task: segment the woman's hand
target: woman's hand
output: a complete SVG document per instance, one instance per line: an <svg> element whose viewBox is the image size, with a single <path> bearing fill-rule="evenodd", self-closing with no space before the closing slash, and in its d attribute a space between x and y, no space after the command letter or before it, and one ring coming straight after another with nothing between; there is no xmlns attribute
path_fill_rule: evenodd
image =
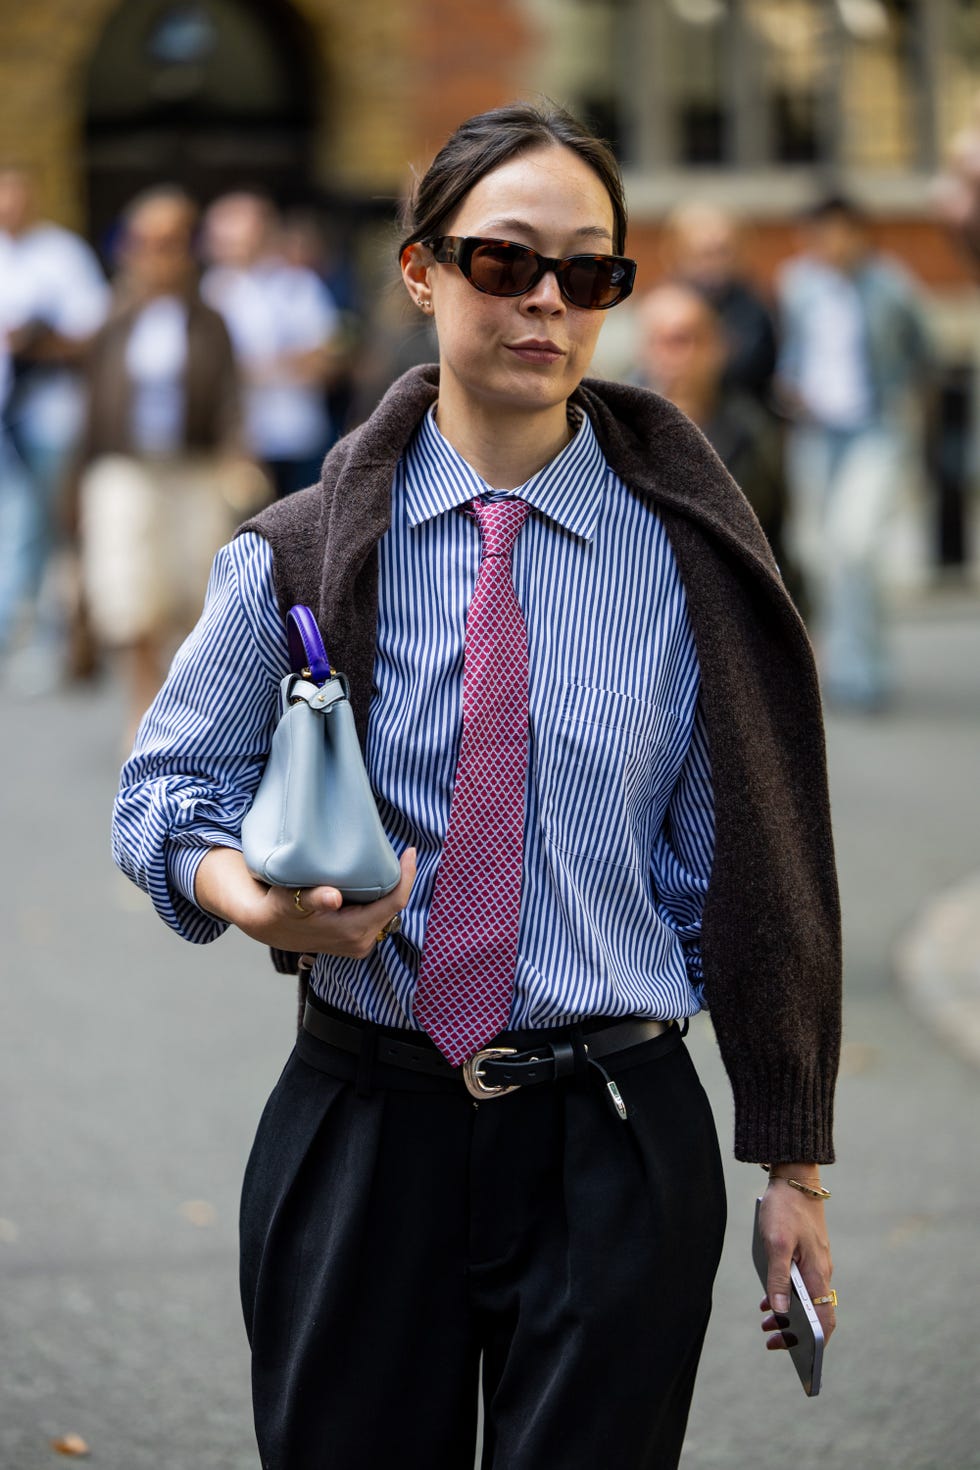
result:
<svg viewBox="0 0 980 1470"><path fill-rule="evenodd" d="M803 1163L774 1165L760 1211L760 1227L768 1257L767 1293L760 1310L769 1313L760 1324L763 1332L771 1334L765 1343L768 1349L778 1350L787 1348L780 1329L786 1325L790 1296L790 1264L795 1259L812 1299L828 1295L833 1269L822 1201L811 1199L785 1182L790 1176L814 1187L820 1183L817 1165ZM830 1303L816 1307L826 1340L830 1337L836 1326L836 1313Z"/></svg>
<svg viewBox="0 0 980 1470"><path fill-rule="evenodd" d="M235 925L252 938L271 947L297 953L323 953L363 959L371 952L386 924L405 908L414 882L416 865L416 851L410 848L402 855L400 883L390 894L372 903L343 905L339 891L326 886L299 889L299 904L296 889L269 887L251 877L238 850L213 847L203 859L196 874L195 895L198 904L208 912Z"/></svg>

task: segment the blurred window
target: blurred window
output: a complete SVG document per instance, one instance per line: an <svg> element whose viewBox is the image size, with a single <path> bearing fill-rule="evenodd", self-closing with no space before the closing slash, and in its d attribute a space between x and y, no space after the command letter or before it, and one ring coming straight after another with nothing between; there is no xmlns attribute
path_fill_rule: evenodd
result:
<svg viewBox="0 0 980 1470"><path fill-rule="evenodd" d="M759 59L759 103L763 110L768 143L765 162L788 165L818 162L834 151L826 132L823 100L832 22L825 0L749 0L743 7L751 44Z"/></svg>
<svg viewBox="0 0 980 1470"><path fill-rule="evenodd" d="M946 0L946 23L937 100L939 105L937 132L941 140L948 139L962 127L963 119L971 115L980 71L980 3L976 0Z"/></svg>
<svg viewBox="0 0 980 1470"><path fill-rule="evenodd" d="M949 135L948 117L962 116L980 65L980 0L580 0L573 5L534 0L542 19L553 12L556 38L563 35L548 81L553 91L592 117L615 142L626 166L677 169L734 167L753 170L813 165L840 166L876 174L927 173L936 166L940 139Z"/></svg>
<svg viewBox="0 0 980 1470"><path fill-rule="evenodd" d="M146 48L153 61L176 65L206 61L214 51L217 41L217 27L206 7L200 4L174 5L162 12L151 27Z"/></svg>
<svg viewBox="0 0 980 1470"><path fill-rule="evenodd" d="M113 230L121 208L140 190L161 180L177 181L202 203L231 187L260 187L282 199L303 198L311 170L312 138L318 100L326 89L307 27L290 0L124 0L111 11L87 64L85 125L89 204L93 231L106 255L111 253Z"/></svg>
<svg viewBox="0 0 980 1470"><path fill-rule="evenodd" d="M118 118L146 118L178 108L201 115L238 117L245 113L282 114L296 108L297 65L293 53L299 48L289 27L290 7L249 0L128 0L111 14L88 66L88 113L90 121L109 122Z"/></svg>
<svg viewBox="0 0 980 1470"><path fill-rule="evenodd" d="M729 20L723 0L668 0L661 43L670 58L670 65L660 81L668 90L677 162L689 166L720 164L727 161L732 133L728 92L725 82L724 42Z"/></svg>
<svg viewBox="0 0 980 1470"><path fill-rule="evenodd" d="M921 114L929 85L926 54L923 45L923 6L915 0L860 0L839 0L840 15L845 33L842 86L844 139L842 152L851 166L871 170L909 170L933 164L931 128Z"/></svg>

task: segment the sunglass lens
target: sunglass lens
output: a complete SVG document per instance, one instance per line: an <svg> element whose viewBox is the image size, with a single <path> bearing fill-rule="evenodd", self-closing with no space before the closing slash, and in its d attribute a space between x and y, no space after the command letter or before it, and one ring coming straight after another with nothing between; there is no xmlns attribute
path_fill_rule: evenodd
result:
<svg viewBox="0 0 980 1470"><path fill-rule="evenodd" d="M618 262L602 258L582 257L571 259L563 273L563 287L568 298L574 305L587 309L600 309L610 305L618 299L624 285L624 272Z"/></svg>
<svg viewBox="0 0 980 1470"><path fill-rule="evenodd" d="M505 241L473 241L464 268L467 278L478 289L489 294L504 297L519 296L533 288L547 267L541 256L531 248ZM556 266L561 290L571 304L584 309L605 309L630 294L633 276L632 264L613 257L582 255L568 258Z"/></svg>
<svg viewBox="0 0 980 1470"><path fill-rule="evenodd" d="M469 271L472 282L480 289L490 294L505 296L519 295L530 289L536 272L537 257L531 250L504 242L489 242L475 248L471 257Z"/></svg>

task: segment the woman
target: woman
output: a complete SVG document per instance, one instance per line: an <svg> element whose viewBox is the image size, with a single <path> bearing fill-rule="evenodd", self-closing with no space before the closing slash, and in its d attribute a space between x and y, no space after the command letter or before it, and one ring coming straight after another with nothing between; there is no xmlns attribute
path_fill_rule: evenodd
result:
<svg viewBox="0 0 980 1470"><path fill-rule="evenodd" d="M485 1466L505 1470L666 1467L678 1460L725 1225L723 1186L714 1125L682 1040L687 1018L708 1002L736 1095L736 1154L772 1165L763 1214L773 1307L784 1311L793 1254L814 1294L828 1297L831 1268L820 1199L817 1164L831 1159L831 1098L838 1040L838 922L817 689L808 645L753 515L698 433L668 403L642 390L583 380L604 316L632 287L621 182L610 152L563 112L512 106L469 120L447 142L416 190L400 259L406 290L437 326L441 363L399 379L370 420L327 457L322 484L262 513L217 560L205 613L146 722L124 777L115 820L118 857L180 934L207 942L231 923L273 948L314 957L299 1042L263 1116L244 1185L241 1290L252 1349L256 1427L264 1467L399 1465L434 1470L471 1466L482 1354ZM286 656L283 611L297 601L314 606L333 662L347 673L380 812L403 865L399 888L378 903L344 908L333 889L268 890L245 871L237 833L268 748ZM781 1347L776 1315L762 1325ZM235 670L231 702L221 668Z"/></svg>

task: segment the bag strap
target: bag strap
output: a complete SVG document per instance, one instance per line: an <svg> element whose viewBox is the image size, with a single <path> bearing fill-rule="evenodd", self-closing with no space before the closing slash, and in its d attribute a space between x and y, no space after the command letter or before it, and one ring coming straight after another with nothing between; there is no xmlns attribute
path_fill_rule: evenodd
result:
<svg viewBox="0 0 980 1470"><path fill-rule="evenodd" d="M298 604L290 608L287 618L287 632L291 671L298 674L308 668L310 681L319 685L331 678L332 670L315 617L308 605Z"/></svg>

